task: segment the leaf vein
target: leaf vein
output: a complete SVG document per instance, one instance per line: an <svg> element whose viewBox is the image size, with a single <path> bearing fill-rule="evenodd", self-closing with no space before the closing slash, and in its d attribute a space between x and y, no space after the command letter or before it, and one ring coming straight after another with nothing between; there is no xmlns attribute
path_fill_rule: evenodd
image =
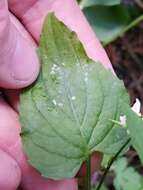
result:
<svg viewBox="0 0 143 190"><path fill-rule="evenodd" d="M37 106L34 99L33 98L32 93L33 89L32 88L31 94L31 98L33 102L33 103L35 106L35 107L40 115L42 116L44 120L46 120L49 125L47 126L52 126L50 128L62 139L66 141L67 143L72 145L73 147L77 148L81 149L80 148L80 147L81 146L77 147L77 144L72 143L74 142L69 141L69 139L68 139L64 136L59 133L48 121L46 117L45 117L41 111Z"/></svg>

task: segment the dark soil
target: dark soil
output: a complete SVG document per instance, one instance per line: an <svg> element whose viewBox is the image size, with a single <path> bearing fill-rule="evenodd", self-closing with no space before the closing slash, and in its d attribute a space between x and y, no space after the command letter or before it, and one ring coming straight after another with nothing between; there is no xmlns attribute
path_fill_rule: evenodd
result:
<svg viewBox="0 0 143 190"><path fill-rule="evenodd" d="M106 50L115 71L118 77L124 81L125 86L126 86L131 97L131 102L134 103L135 99L138 98L141 102L142 105L141 110L142 114L143 112L143 23L141 23L141 24L132 30L128 32L125 36L119 39L106 47Z"/></svg>

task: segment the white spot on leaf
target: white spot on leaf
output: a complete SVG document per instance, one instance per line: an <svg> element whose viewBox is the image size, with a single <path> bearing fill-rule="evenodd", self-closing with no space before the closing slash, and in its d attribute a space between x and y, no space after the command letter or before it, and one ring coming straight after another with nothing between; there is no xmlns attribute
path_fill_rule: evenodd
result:
<svg viewBox="0 0 143 190"><path fill-rule="evenodd" d="M64 62L60 63L64 66L65 66L65 63Z"/></svg>
<svg viewBox="0 0 143 190"><path fill-rule="evenodd" d="M130 135L130 132L127 128L127 134Z"/></svg>
<svg viewBox="0 0 143 190"><path fill-rule="evenodd" d="M86 83L88 81L88 77L86 77L84 79Z"/></svg>
<svg viewBox="0 0 143 190"><path fill-rule="evenodd" d="M126 125L126 116L124 115L122 116L120 116L120 123L124 128Z"/></svg>
<svg viewBox="0 0 143 190"><path fill-rule="evenodd" d="M63 107L63 103L58 103L59 108L60 107Z"/></svg>
<svg viewBox="0 0 143 190"><path fill-rule="evenodd" d="M52 100L52 101L54 105L57 105L57 103L55 99Z"/></svg>
<svg viewBox="0 0 143 190"><path fill-rule="evenodd" d="M74 96L72 96L71 99L74 100L77 98Z"/></svg>
<svg viewBox="0 0 143 190"><path fill-rule="evenodd" d="M53 70L51 70L50 74L53 75L55 75L55 71Z"/></svg>

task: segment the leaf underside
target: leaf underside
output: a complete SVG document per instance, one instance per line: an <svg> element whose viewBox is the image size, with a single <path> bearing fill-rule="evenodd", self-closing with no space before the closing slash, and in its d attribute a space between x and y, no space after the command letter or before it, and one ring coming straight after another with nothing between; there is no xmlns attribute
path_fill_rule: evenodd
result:
<svg viewBox="0 0 143 190"><path fill-rule="evenodd" d="M123 105L128 105L129 100L123 84L120 80L109 71L105 69L102 65L91 60L87 56L83 48L76 35L72 32L51 13L47 17L44 24L43 31L41 36L40 45L38 52L41 62L41 72L36 82L30 87L24 90L21 95L20 114L20 118L22 125L22 131L21 133L24 149L32 166L39 170L43 176L54 179L58 179L69 178L75 176L81 165L94 151L99 151L111 155L116 153L127 140L126 128L120 126L112 121L113 120L119 121L119 117L124 113L124 109Z"/></svg>

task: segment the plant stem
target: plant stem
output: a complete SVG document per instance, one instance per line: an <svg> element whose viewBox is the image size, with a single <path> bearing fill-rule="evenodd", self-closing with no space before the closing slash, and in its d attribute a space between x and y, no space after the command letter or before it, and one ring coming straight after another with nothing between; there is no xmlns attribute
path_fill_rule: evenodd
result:
<svg viewBox="0 0 143 190"><path fill-rule="evenodd" d="M141 15L134 20L125 28L123 33L127 32L128 31L137 25L142 21L143 21L143 14Z"/></svg>
<svg viewBox="0 0 143 190"><path fill-rule="evenodd" d="M130 143L131 139L128 139L125 143L115 155L116 156L112 157L108 164L108 165L99 183L96 189L96 190L100 190L101 187L110 169L113 163L117 158L126 146Z"/></svg>
<svg viewBox="0 0 143 190"><path fill-rule="evenodd" d="M86 161L86 188L87 190L91 190L91 164L90 155Z"/></svg>
<svg viewBox="0 0 143 190"><path fill-rule="evenodd" d="M103 42L103 46L105 46L114 41L120 37L121 37L127 32L134 27L143 21L143 14L142 14L134 20L123 29L118 35L113 38L111 38L113 39L104 43Z"/></svg>

